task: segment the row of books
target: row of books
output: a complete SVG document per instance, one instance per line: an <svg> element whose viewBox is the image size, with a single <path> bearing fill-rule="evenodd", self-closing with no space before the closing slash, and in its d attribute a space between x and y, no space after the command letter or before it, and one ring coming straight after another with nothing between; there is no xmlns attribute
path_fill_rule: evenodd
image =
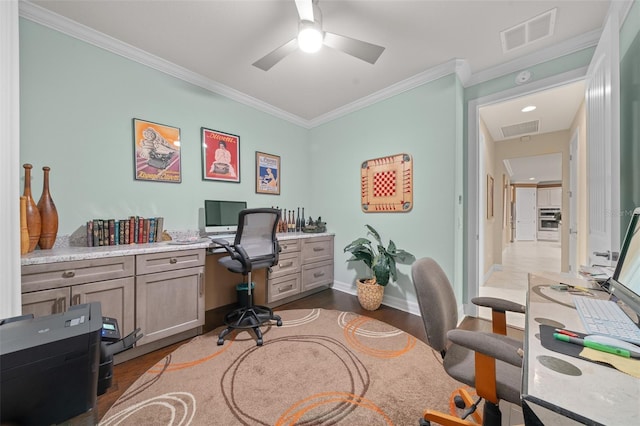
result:
<svg viewBox="0 0 640 426"><path fill-rule="evenodd" d="M95 219L88 221L86 225L87 235L87 246L91 247L150 243L162 241L163 225L163 217L146 218L137 216L132 216L127 219Z"/></svg>

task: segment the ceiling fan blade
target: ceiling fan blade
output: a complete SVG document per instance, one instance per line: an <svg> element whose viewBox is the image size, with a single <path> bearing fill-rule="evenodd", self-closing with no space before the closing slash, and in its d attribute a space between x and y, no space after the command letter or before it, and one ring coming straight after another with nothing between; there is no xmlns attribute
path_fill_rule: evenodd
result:
<svg viewBox="0 0 640 426"><path fill-rule="evenodd" d="M281 46L277 48L252 64L252 65L257 67L265 71L267 71L286 56L295 51L298 47L297 39L295 38Z"/></svg>
<svg viewBox="0 0 640 426"><path fill-rule="evenodd" d="M311 0L295 0L296 5L298 12L300 20L305 20L309 21L314 22L313 5Z"/></svg>
<svg viewBox="0 0 640 426"><path fill-rule="evenodd" d="M385 49L385 48L377 45L333 33L326 32L324 36L324 44L330 47L341 51L358 58L371 64L375 64L378 59Z"/></svg>

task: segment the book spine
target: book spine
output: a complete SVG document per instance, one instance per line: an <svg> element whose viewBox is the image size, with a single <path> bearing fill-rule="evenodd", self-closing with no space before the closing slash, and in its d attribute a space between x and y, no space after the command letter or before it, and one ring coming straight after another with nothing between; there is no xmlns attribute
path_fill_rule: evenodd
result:
<svg viewBox="0 0 640 426"><path fill-rule="evenodd" d="M86 235L87 239L86 244L87 242L87 247L92 247L93 245L93 221L91 220L86 223Z"/></svg>
<svg viewBox="0 0 640 426"><path fill-rule="evenodd" d="M125 220L120 220L118 221L119 225L119 244L126 244L127 242L127 240L125 238Z"/></svg>
<svg viewBox="0 0 640 426"><path fill-rule="evenodd" d="M93 242L92 246L96 247L100 245L99 242L100 238L99 231L99 220L94 218L93 223L93 228L92 226L93 232Z"/></svg>
<svg viewBox="0 0 640 426"><path fill-rule="evenodd" d="M140 244L144 243L144 239L145 235L144 230L145 230L145 226L144 222L145 222L144 218L140 217L139 219L138 217L138 243Z"/></svg>
<svg viewBox="0 0 640 426"><path fill-rule="evenodd" d="M108 243L104 245L115 245L115 220L113 219L109 219L108 222Z"/></svg>
<svg viewBox="0 0 640 426"><path fill-rule="evenodd" d="M134 244L136 241L136 230L135 226L136 222L135 217L131 216L129 220L130 226L130 244Z"/></svg>
<svg viewBox="0 0 640 426"><path fill-rule="evenodd" d="M104 225L104 221L103 219L99 219L98 222L99 228L98 234L99 232L99 246L104 246L105 241L104 234L105 236Z"/></svg>
<svg viewBox="0 0 640 426"><path fill-rule="evenodd" d="M163 217L158 217L157 220L157 224L156 241L160 241L159 242L163 241L163 231L164 233L163 225L163 221L164 221Z"/></svg>
<svg viewBox="0 0 640 426"><path fill-rule="evenodd" d="M130 236L130 219L125 219L124 222L124 238L125 244L129 244L131 243Z"/></svg>
<svg viewBox="0 0 640 426"><path fill-rule="evenodd" d="M148 234L148 242L151 243L155 242L156 222L156 218L149 218L148 221L149 222L148 229L149 229Z"/></svg>
<svg viewBox="0 0 640 426"><path fill-rule="evenodd" d="M120 243L120 221L118 220L114 220L114 245L119 245Z"/></svg>
<svg viewBox="0 0 640 426"><path fill-rule="evenodd" d="M148 218L145 218L144 220L143 231L143 243L147 243L149 242L148 237L149 239L149 229L150 223Z"/></svg>
<svg viewBox="0 0 640 426"><path fill-rule="evenodd" d="M136 245L139 241L139 218L140 217L136 216L134 218L134 242Z"/></svg>

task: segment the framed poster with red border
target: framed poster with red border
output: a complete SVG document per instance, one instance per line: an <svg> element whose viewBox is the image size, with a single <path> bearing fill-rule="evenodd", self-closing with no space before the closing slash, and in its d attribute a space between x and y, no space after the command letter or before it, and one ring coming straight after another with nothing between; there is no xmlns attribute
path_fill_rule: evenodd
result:
<svg viewBox="0 0 640 426"><path fill-rule="evenodd" d="M134 118L133 123L134 153L135 180L142 180L175 183L181 183L181 165L180 132L179 128Z"/></svg>
<svg viewBox="0 0 640 426"><path fill-rule="evenodd" d="M202 153L202 170L203 180L212 180L240 183L240 137L235 135L201 127Z"/></svg>
<svg viewBox="0 0 640 426"><path fill-rule="evenodd" d="M379 212L407 212L411 210L413 205L412 173L413 167L413 161L411 155L404 153L368 160L361 164L361 210L366 213Z"/></svg>

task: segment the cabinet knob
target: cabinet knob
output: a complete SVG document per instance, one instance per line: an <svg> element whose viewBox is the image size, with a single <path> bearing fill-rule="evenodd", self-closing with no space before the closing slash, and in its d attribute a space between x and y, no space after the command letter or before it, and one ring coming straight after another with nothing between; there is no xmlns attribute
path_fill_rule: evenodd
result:
<svg viewBox="0 0 640 426"><path fill-rule="evenodd" d="M169 260L170 264L175 264L179 261L176 258L172 258Z"/></svg>
<svg viewBox="0 0 640 426"><path fill-rule="evenodd" d="M75 276L75 272L73 271L64 271L62 275L63 278L73 278Z"/></svg>

